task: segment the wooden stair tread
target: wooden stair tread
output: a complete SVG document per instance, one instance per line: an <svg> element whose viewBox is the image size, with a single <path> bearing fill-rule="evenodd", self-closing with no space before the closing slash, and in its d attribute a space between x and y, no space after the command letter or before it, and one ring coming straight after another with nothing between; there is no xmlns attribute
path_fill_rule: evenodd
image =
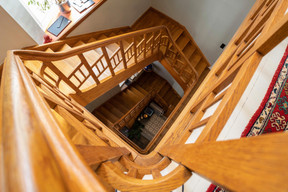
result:
<svg viewBox="0 0 288 192"><path fill-rule="evenodd" d="M180 37L183 32L184 32L182 28L178 28L172 35L172 39L175 41Z"/></svg>
<svg viewBox="0 0 288 192"><path fill-rule="evenodd" d="M135 84L134 87L143 94L146 95L149 93L138 84Z"/></svg>
<svg viewBox="0 0 288 192"><path fill-rule="evenodd" d="M134 105L138 103L140 100L140 99L129 90L129 88L122 92L122 96L123 94L124 96L127 100L128 101L133 105L132 107L134 107Z"/></svg>
<svg viewBox="0 0 288 192"><path fill-rule="evenodd" d="M95 110L93 112L94 117L95 116L107 126L111 128L112 126L113 128L113 123L107 119L106 118L106 117L99 112Z"/></svg>
<svg viewBox="0 0 288 192"><path fill-rule="evenodd" d="M70 57L66 59L63 60L65 61L74 67L77 67L81 62L81 61L78 56L72 56L74 57ZM62 48L59 49L59 51L67 51L72 49L68 44L64 44L62 47Z"/></svg>
<svg viewBox="0 0 288 192"><path fill-rule="evenodd" d="M144 84L149 77L148 73L146 72L145 72L138 78L137 83L138 84L141 86Z"/></svg>
<svg viewBox="0 0 288 192"><path fill-rule="evenodd" d="M130 89L134 94L138 95L139 98L142 99L146 96L133 86L131 86Z"/></svg>
<svg viewBox="0 0 288 192"><path fill-rule="evenodd" d="M195 51L193 55L191 56L189 60L193 66L194 67L196 67L200 60L201 60L202 56L198 51L199 50Z"/></svg>
<svg viewBox="0 0 288 192"><path fill-rule="evenodd" d="M166 82L165 84L159 92L159 95L163 98L170 88L171 87L169 83Z"/></svg>
<svg viewBox="0 0 288 192"><path fill-rule="evenodd" d="M99 40L102 40L108 38L106 35L102 34L96 38Z"/></svg>
<svg viewBox="0 0 288 192"><path fill-rule="evenodd" d="M200 59L202 60L197 64L196 68L195 68L198 73L199 77L207 67L207 64L204 59Z"/></svg>
<svg viewBox="0 0 288 192"><path fill-rule="evenodd" d="M105 106L101 106L96 110L99 112L107 119L111 122L114 123L118 120L118 117L113 114L110 110L110 109L105 108Z"/></svg>
<svg viewBox="0 0 288 192"><path fill-rule="evenodd" d="M137 104L143 97L140 96L130 89L132 88L130 86L127 90L126 88L126 93L128 94L132 97L133 97Z"/></svg>
<svg viewBox="0 0 288 192"><path fill-rule="evenodd" d="M122 92L118 95L117 96L117 100L118 98L119 102L123 103L126 107L127 106L128 109L129 107L129 111L134 105L133 102L132 104L129 97L126 97L128 96L122 93L124 92Z"/></svg>
<svg viewBox="0 0 288 192"><path fill-rule="evenodd" d="M183 52L187 59L188 58L189 59L193 54L196 50L196 46L191 44L190 42L189 42L184 49Z"/></svg>
<svg viewBox="0 0 288 192"><path fill-rule="evenodd" d="M87 61L90 66L94 64L100 57L101 55L98 54L95 50L91 50L91 51L84 52L83 54ZM74 46L78 46L86 44L82 41L78 41Z"/></svg>
<svg viewBox="0 0 288 192"><path fill-rule="evenodd" d="M79 62L77 63L76 64L77 60L76 58L76 62L73 61L73 57L72 60L69 58L62 60L56 61L52 61L53 65L54 65L67 77L72 73L77 66L81 63L80 59L76 56L77 57ZM49 53L53 53L55 52L51 49L49 48L45 50L45 52ZM55 75L53 74L49 74L54 77ZM56 78L57 80L57 77Z"/></svg>
<svg viewBox="0 0 288 192"><path fill-rule="evenodd" d="M112 113L119 119L126 114L124 113L109 102L105 102L104 106L105 108L110 110L111 112Z"/></svg>
<svg viewBox="0 0 288 192"><path fill-rule="evenodd" d="M117 100L118 99L110 99L108 102L115 106L115 108L116 108L122 112L122 113L126 114L129 110L130 108L125 105Z"/></svg>
<svg viewBox="0 0 288 192"><path fill-rule="evenodd" d="M181 50L183 50L187 44L188 44L190 40L185 34L186 33L182 33L182 35L178 38L176 42L178 46L180 49Z"/></svg>

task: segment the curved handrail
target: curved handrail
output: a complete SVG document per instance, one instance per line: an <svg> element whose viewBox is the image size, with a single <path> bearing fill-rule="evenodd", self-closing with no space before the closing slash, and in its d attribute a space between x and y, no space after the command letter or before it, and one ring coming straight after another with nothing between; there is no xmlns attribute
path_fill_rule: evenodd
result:
<svg viewBox="0 0 288 192"><path fill-rule="evenodd" d="M155 26L157 27L153 27L137 31L131 32L102 40L85 44L71 49L67 51L52 53L48 53L40 51L28 50L20 50L14 51L14 53L24 59L29 59L45 61L55 61L65 59L69 57L101 47L114 43L118 42L121 40L131 38L148 33L150 33L161 30L165 30L170 41L177 50L181 56L193 71L195 75L197 81L199 77L199 75L196 70L178 46L174 41L171 34L169 30L166 26Z"/></svg>
<svg viewBox="0 0 288 192"><path fill-rule="evenodd" d="M125 174L117 167L111 162L107 161L107 162L101 164L97 171L97 175L98 174L115 188L122 191L171 191L179 187L184 183L191 177L192 173L188 169L181 165L177 166L174 170L169 173L168 175L151 180L144 180L131 177Z"/></svg>
<svg viewBox="0 0 288 192"><path fill-rule="evenodd" d="M3 185L0 191L9 191L12 189L16 191L107 191L111 191L111 188L107 187L87 165L75 147L68 138L61 130L58 124L55 120L49 108L35 86L20 58L13 53L13 51L9 51L7 57L4 68L4 73L2 78L1 95L1 133L6 136L2 138L1 145L5 146L1 150L1 176L5 176L0 180Z"/></svg>
<svg viewBox="0 0 288 192"><path fill-rule="evenodd" d="M157 169L157 170L161 171L167 167L171 162L171 160L167 157L163 157L160 161L155 164L148 166L146 166L140 165L132 161L126 156L122 156L122 158L120 160L121 163L124 164L125 168L127 168L129 170L133 168L138 170L138 173L141 174L145 175L147 174L151 174L151 170Z"/></svg>

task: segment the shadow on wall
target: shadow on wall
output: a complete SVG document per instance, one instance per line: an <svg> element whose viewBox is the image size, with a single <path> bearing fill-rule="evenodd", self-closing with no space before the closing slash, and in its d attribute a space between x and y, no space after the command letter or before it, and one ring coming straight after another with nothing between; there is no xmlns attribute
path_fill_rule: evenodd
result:
<svg viewBox="0 0 288 192"><path fill-rule="evenodd" d="M0 36L0 64L4 63L4 59L8 50L16 49L20 49L24 47L33 45L37 44L14 20L4 9L1 5L0 7L0 21L1 25Z"/></svg>

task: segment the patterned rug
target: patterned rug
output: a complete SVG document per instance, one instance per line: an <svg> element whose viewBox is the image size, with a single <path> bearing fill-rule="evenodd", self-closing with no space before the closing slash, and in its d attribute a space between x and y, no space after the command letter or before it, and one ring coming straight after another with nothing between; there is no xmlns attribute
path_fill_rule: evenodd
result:
<svg viewBox="0 0 288 192"><path fill-rule="evenodd" d="M263 100L260 106L250 120L248 124L240 137L246 137L255 136L268 133L284 131L288 130L288 69L288 45L282 59L274 75L269 87ZM225 190L218 186L211 184L207 190L207 192L224 192Z"/></svg>

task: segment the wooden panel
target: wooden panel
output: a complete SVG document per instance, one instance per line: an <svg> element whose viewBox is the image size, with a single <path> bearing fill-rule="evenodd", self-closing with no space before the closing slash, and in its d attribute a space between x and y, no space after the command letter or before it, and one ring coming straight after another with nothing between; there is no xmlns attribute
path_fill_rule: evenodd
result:
<svg viewBox="0 0 288 192"><path fill-rule="evenodd" d="M130 153L126 148L122 148L116 147L118 148L112 147L94 146L80 145L76 145L76 146L80 153L83 157L87 163L91 168L95 170L102 162L109 161L113 161L118 160L121 156L125 155L129 155Z"/></svg>
<svg viewBox="0 0 288 192"><path fill-rule="evenodd" d="M180 145L168 146L160 150L161 154L166 155L178 162L183 164L193 171L232 191L286 191L288 190L288 183L285 181L288 176L288 167L287 163L288 159L288 152L287 148L288 144L288 137L287 133L278 133L274 134L269 134L255 137L243 138L235 140L197 144Z"/></svg>

